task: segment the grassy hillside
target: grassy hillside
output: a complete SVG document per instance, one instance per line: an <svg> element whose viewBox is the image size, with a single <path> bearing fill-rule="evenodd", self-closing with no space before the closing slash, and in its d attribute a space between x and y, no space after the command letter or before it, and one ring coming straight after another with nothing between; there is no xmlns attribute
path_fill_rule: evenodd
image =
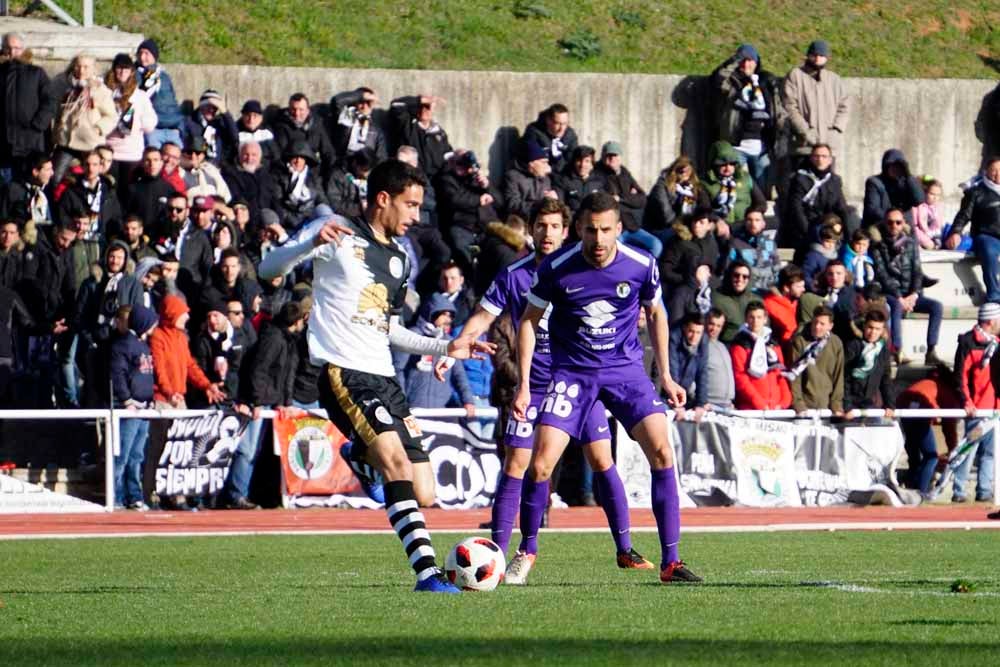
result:
<svg viewBox="0 0 1000 667"><path fill-rule="evenodd" d="M891 3L886 1L831 0L810 5L798 1L736 2L729 0L679 0L655 3L632 0L439 0L379 2L368 0L172 0L164 3L133 0L97 0L96 21L158 38L167 62L393 68L670 73L708 72L745 40L759 47L766 67L781 73L800 61L805 46L818 36L830 40L834 51L833 68L850 76L995 78L1000 67L1000 3L965 0L926 0L920 3ZM72 11L80 11L79 3L63 3ZM28 3L18 0L11 4L16 11Z"/></svg>

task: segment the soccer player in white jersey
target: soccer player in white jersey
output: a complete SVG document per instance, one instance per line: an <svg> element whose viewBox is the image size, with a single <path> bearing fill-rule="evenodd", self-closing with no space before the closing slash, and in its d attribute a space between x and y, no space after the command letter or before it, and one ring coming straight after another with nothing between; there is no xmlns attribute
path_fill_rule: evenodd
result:
<svg viewBox="0 0 1000 667"><path fill-rule="evenodd" d="M324 366L320 384L321 404L342 433L353 439L352 457L375 468L383 476L386 511L417 577L416 591L459 593L437 566L431 540L418 505L418 495L425 505L433 501L433 482L428 457L419 443L420 429L395 378L390 349L462 359L494 350L492 344L429 338L410 332L399 321L409 272L407 254L396 240L418 221L426 181L421 172L400 161L390 159L375 167L368 177L367 208L364 217L349 220L338 216L317 219L304 226L288 243L270 252L261 264L260 275L267 280L285 274L307 259L313 261L313 307L308 336L309 353L313 363Z"/></svg>

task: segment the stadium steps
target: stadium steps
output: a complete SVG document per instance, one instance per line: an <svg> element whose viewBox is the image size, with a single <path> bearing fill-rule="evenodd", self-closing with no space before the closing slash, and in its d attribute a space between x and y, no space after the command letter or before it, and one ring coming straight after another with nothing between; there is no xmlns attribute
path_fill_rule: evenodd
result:
<svg viewBox="0 0 1000 667"><path fill-rule="evenodd" d="M11 476L20 481L35 484L54 492L90 500L103 498L102 475L103 471L94 466L88 466L80 468L59 468L55 467L37 468L17 468L12 471Z"/></svg>

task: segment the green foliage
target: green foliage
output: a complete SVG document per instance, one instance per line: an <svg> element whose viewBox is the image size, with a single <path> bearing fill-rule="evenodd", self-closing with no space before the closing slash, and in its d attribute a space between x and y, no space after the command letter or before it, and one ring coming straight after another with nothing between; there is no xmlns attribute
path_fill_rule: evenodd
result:
<svg viewBox="0 0 1000 667"><path fill-rule="evenodd" d="M517 0L514 4L511 10L514 16L520 19L539 18L552 18L552 12L546 7L540 3L529 0Z"/></svg>
<svg viewBox="0 0 1000 667"><path fill-rule="evenodd" d="M593 32L587 29L580 29L571 33L562 39L558 40L558 44L565 55L581 60L585 60L599 56L602 50L600 40Z"/></svg>
<svg viewBox="0 0 1000 667"><path fill-rule="evenodd" d="M642 30L646 28L646 23L641 13L637 11L627 9L619 7L612 10L611 15L617 25L629 28L633 28Z"/></svg>

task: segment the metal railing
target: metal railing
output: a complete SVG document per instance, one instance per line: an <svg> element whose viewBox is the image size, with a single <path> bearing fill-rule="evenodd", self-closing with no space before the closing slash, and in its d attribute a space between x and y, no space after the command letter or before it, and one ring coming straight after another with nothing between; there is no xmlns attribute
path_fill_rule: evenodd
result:
<svg viewBox="0 0 1000 667"><path fill-rule="evenodd" d="M63 9L53 0L36 0L47 8L60 20L70 26L78 27L82 24ZM83 21L82 26L87 28L94 26L94 0L83 0L82 4L83 14ZM9 4L8 0L0 0L0 16L9 16Z"/></svg>
<svg viewBox="0 0 1000 667"><path fill-rule="evenodd" d="M120 421L124 418L173 419L208 416L220 412L215 409L183 410L157 410L89 409L55 410L38 409L34 410L0 410L0 420L103 420L105 446L111 445L105 456L104 478L105 486L105 510L114 511L114 456L120 455ZM791 410L718 410L720 414L733 417L785 420L794 419L811 421L818 426L834 415L830 410L811 410L801 414ZM971 418L963 409L900 409L892 412L895 419L923 418ZM464 418L468 416L463 408L422 409L414 407L411 411L415 417L431 419L440 418ZM995 455L993 470L993 503L1000 505L1000 456ZM973 417L994 420L993 433L1000 433L1000 410L978 410ZM498 413L497 408L476 408L474 418L487 419L497 419ZM880 408L855 411L859 418L882 418L885 413ZM279 414L277 410L261 410L258 417L271 420ZM317 416L326 418L326 411L321 409L304 411Z"/></svg>

